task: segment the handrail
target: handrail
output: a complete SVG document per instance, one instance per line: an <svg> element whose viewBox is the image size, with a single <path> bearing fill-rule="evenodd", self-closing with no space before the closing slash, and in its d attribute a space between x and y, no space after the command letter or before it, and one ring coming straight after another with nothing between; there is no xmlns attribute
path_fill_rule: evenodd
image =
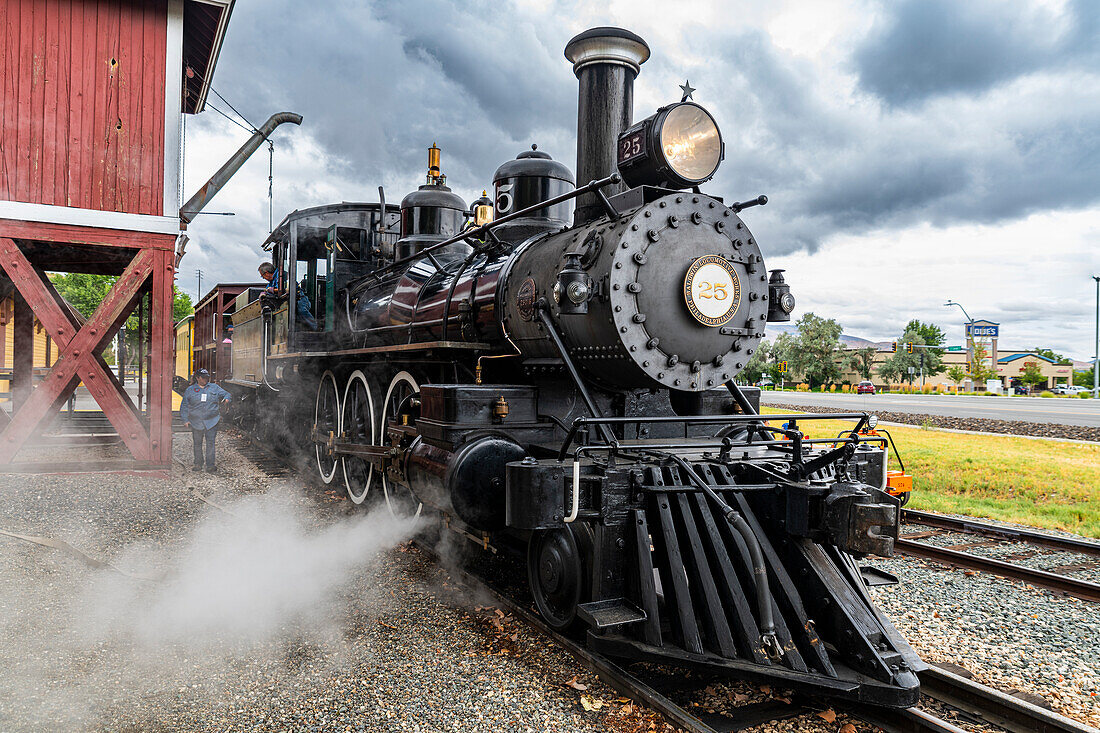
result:
<svg viewBox="0 0 1100 733"><path fill-rule="evenodd" d="M460 241L486 234L496 227L541 209L567 201L589 192L621 182L621 177L617 172L607 177L592 181L581 187L561 195L544 200L524 209L514 212L475 228L464 230L459 234L425 248L411 255L379 268L368 274L363 278L379 278L400 267L419 260L435 251ZM349 283L349 288L355 283Z"/></svg>
<svg viewBox="0 0 1100 733"><path fill-rule="evenodd" d="M601 425L605 426L631 424L720 424L759 423L765 420L778 420L795 421L809 419L860 420L854 430L858 431L868 419L868 413L798 413L796 414L761 414L670 416L589 417L581 416L574 419L560 450L558 460L563 461L579 430L588 425ZM802 444L835 442L834 438L823 439L801 440ZM791 430L787 431L769 426L770 431L788 434L798 431ZM613 438L607 443L616 448L621 447L621 443ZM769 445L768 441L753 445ZM643 444L637 448L645 448Z"/></svg>

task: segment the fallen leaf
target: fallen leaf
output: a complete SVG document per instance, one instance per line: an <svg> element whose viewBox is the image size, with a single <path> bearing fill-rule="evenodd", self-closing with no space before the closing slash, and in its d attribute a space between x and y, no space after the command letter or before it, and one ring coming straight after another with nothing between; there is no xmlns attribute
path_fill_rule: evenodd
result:
<svg viewBox="0 0 1100 733"><path fill-rule="evenodd" d="M848 723L841 727L838 733L857 733L857 730L853 724Z"/></svg>
<svg viewBox="0 0 1100 733"><path fill-rule="evenodd" d="M734 702L739 703L743 702L749 699L749 695L741 693L734 693Z"/></svg>
<svg viewBox="0 0 1100 733"><path fill-rule="evenodd" d="M588 689L587 685L579 682L576 676L575 676L564 684L567 686L577 690L583 691Z"/></svg>
<svg viewBox="0 0 1100 733"><path fill-rule="evenodd" d="M831 708L826 710L820 711L817 714L818 716L828 723L833 723L836 718L836 714Z"/></svg>
<svg viewBox="0 0 1100 733"><path fill-rule="evenodd" d="M587 711L597 711L602 708L604 704L602 700L591 700L586 696L581 696L580 701L583 708Z"/></svg>
<svg viewBox="0 0 1100 733"><path fill-rule="evenodd" d="M771 690L770 686L766 685L762 685L759 689L763 693L767 695L771 695Z"/></svg>
<svg viewBox="0 0 1100 733"><path fill-rule="evenodd" d="M790 705L791 701L789 698L778 695L776 695L773 699Z"/></svg>
<svg viewBox="0 0 1100 733"><path fill-rule="evenodd" d="M506 614L500 609L498 608L494 610L498 616L503 619Z"/></svg>

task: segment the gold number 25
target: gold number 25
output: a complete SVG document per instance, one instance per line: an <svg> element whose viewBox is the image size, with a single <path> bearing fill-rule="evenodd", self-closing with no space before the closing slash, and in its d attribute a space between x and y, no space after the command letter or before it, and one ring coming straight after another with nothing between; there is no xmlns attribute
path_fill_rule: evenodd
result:
<svg viewBox="0 0 1100 733"><path fill-rule="evenodd" d="M700 287L699 298L713 298L719 300L725 300L728 296L727 287L725 283L712 283L703 281L699 283Z"/></svg>

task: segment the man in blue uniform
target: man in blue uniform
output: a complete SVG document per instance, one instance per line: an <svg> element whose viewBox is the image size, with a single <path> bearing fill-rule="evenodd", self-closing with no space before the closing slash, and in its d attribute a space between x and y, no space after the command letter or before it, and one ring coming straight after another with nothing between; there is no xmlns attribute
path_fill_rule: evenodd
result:
<svg viewBox="0 0 1100 733"><path fill-rule="evenodd" d="M220 416L220 405L230 403L231 395L219 386L210 382L210 375L207 369L200 369L195 373L196 383L184 390L180 411L180 420L192 431L193 439L194 462L193 470L203 470L203 440L206 440L205 459L205 470L210 473L215 473L215 439Z"/></svg>

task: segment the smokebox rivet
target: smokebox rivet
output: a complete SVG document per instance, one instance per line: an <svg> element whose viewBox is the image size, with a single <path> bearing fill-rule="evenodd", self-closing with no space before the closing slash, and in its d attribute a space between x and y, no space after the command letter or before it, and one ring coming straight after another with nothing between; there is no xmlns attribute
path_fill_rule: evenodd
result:
<svg viewBox="0 0 1100 733"><path fill-rule="evenodd" d="M682 203L683 201L683 196L677 196L675 200L676 203Z"/></svg>
<svg viewBox="0 0 1100 733"><path fill-rule="evenodd" d="M647 236L651 242L655 242L660 239L660 235L658 231L654 229L651 229L647 232Z"/></svg>
<svg viewBox="0 0 1100 733"><path fill-rule="evenodd" d="M714 227L716 231L721 232L723 231L725 227L725 223L722 221L719 221L715 222Z"/></svg>
<svg viewBox="0 0 1100 733"><path fill-rule="evenodd" d="M708 205L709 208L715 208L715 202L711 201Z"/></svg>
<svg viewBox="0 0 1100 733"><path fill-rule="evenodd" d="M643 265L646 263L647 259L645 254L641 252L636 252L633 257L634 261L639 265Z"/></svg>
<svg viewBox="0 0 1100 733"><path fill-rule="evenodd" d="M622 326L621 328L620 326L620 332L625 333L626 333L628 329L627 328L626 326Z"/></svg>
<svg viewBox="0 0 1100 733"><path fill-rule="evenodd" d="M616 262L615 265L615 269L621 269L622 265L622 263L620 262Z"/></svg>
<svg viewBox="0 0 1100 733"><path fill-rule="evenodd" d="M674 382L675 385L679 385L681 384L681 380L679 379L675 379Z"/></svg>
<svg viewBox="0 0 1100 733"><path fill-rule="evenodd" d="M663 200L659 202L659 206L660 208L664 208L667 206L667 202Z"/></svg>
<svg viewBox="0 0 1100 733"><path fill-rule="evenodd" d="M644 216L646 217L650 217L652 216L652 212L648 210L644 212Z"/></svg>
<svg viewBox="0 0 1100 733"><path fill-rule="evenodd" d="M648 367L650 366L650 362L648 360L644 360L646 361L643 361L643 367Z"/></svg>
<svg viewBox="0 0 1100 733"><path fill-rule="evenodd" d="M659 372L658 374L658 378L662 380L665 376L665 372ZM8 439L11 440L11 438Z"/></svg>
<svg viewBox="0 0 1100 733"><path fill-rule="evenodd" d="M634 224L631 226L631 230L634 231L638 231L639 227L639 225L638 224Z"/></svg>
<svg viewBox="0 0 1100 733"><path fill-rule="evenodd" d="M725 217L729 217L731 212L729 211L731 210L727 209L723 212L723 214Z"/></svg>
<svg viewBox="0 0 1100 733"><path fill-rule="evenodd" d="M698 196L694 196L692 199L693 204L694 203L698 203L699 202L699 198Z"/></svg>

